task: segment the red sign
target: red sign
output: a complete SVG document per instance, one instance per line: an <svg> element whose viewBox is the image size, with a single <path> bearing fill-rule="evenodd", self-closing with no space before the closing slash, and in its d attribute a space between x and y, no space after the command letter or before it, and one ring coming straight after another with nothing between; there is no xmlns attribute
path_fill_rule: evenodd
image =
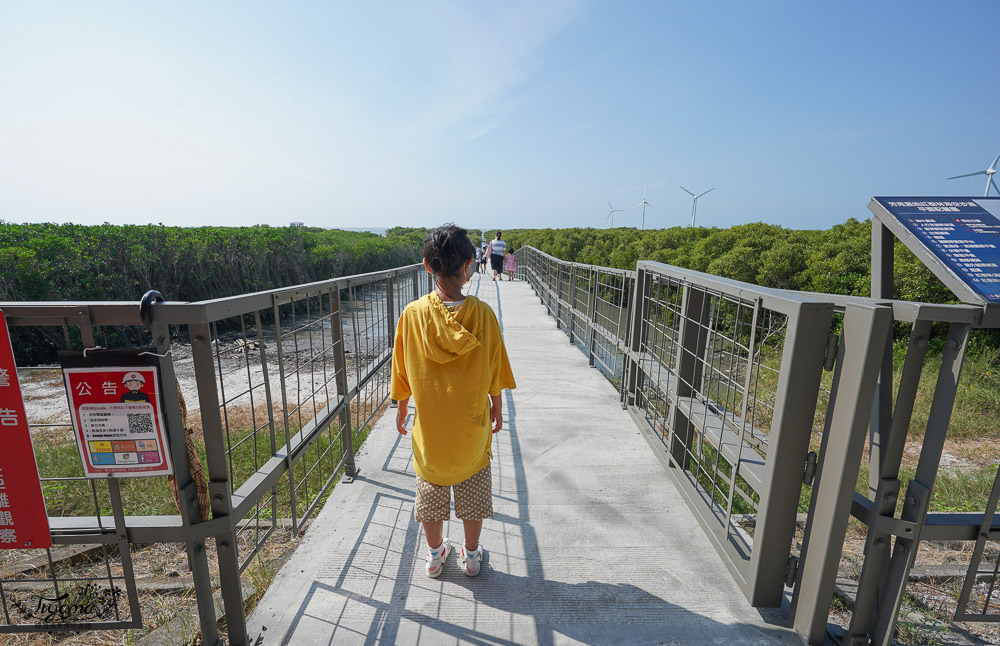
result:
<svg viewBox="0 0 1000 646"><path fill-rule="evenodd" d="M52 545L50 529L17 373L12 347L4 314L0 310L0 445L3 449L0 453L0 549L48 548Z"/></svg>
<svg viewBox="0 0 1000 646"><path fill-rule="evenodd" d="M149 366L134 367L91 367L63 369L73 424L86 476L90 478L168 475L173 473L165 440L165 426L160 405L160 389L157 369Z"/></svg>

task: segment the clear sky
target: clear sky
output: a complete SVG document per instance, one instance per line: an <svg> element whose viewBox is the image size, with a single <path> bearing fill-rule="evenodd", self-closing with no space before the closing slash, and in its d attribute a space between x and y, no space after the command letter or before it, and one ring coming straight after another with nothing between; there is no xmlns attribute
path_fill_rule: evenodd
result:
<svg viewBox="0 0 1000 646"><path fill-rule="evenodd" d="M824 228L853 216L864 220L871 195L983 195L983 177L946 181L945 177L985 169L1000 152L1000 2L960 2L539 2L64 2L4 0L0 7L0 219L8 222L159 223L187 226L304 223L323 227L425 226L451 221L479 228L607 226L607 201L624 210L638 202L648 184L646 228L688 224L692 200L678 186L700 192L716 187L698 202L698 224L718 227L759 220L795 228ZM639 226L640 209L615 214L615 225Z"/></svg>

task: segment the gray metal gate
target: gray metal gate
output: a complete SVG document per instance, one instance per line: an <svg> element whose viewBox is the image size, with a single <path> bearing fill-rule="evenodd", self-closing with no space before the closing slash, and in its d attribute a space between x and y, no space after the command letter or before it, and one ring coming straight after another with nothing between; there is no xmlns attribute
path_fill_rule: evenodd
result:
<svg viewBox="0 0 1000 646"><path fill-rule="evenodd" d="M412 266L198 303L175 303L147 297L141 310L136 303L0 303L14 334L30 331L34 339L72 350L153 345L164 386L163 404L179 499L179 515L142 514L139 485L129 480L86 480L81 473L52 474L40 463L54 547L15 569L9 561L0 588L3 611L0 633L137 628L143 626L131 552L137 544L181 543L186 546L204 644L220 644L218 623L223 619L229 645L247 645L243 573L277 530L281 517L288 517L292 534L299 532L338 480L349 481L355 476L354 451L388 401L390 360L395 321L401 308L430 289L428 276L421 264ZM204 454L211 515L204 522L185 449L185 427L178 373L191 377L195 386L184 399L199 409L199 417L186 420L204 437ZM28 421L34 435L67 437L72 434L64 393L60 413ZM84 574L63 572L53 560L53 550L87 552L97 563ZM100 620L78 618L79 606L69 607L80 593L100 602ZM74 500L88 499L87 507L66 515L52 514L67 489ZM20 367L21 381L45 378L52 366ZM29 593L47 601L34 612L21 600ZM214 588L220 590L223 616L217 618Z"/></svg>

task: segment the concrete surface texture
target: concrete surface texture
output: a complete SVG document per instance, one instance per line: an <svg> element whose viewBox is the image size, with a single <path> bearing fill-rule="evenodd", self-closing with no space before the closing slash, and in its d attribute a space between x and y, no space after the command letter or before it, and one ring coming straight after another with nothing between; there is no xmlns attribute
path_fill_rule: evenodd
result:
<svg viewBox="0 0 1000 646"><path fill-rule="evenodd" d="M425 541L420 526L413 521L414 480L410 438L394 431L394 410L381 419L359 453L360 476L351 484L339 484L293 556L282 569L249 621L251 634L261 644L657 644L679 646L800 644L795 634L751 608L628 415L622 410L614 387L571 345L525 282L495 282L478 275L467 290L492 305L500 318L518 389L504 394L504 430L494 437L494 518L485 521L482 542L489 554L477 579L464 576L453 554L439 579L429 579L424 572ZM462 523L455 519L445 525L445 533L457 548L463 540Z"/></svg>

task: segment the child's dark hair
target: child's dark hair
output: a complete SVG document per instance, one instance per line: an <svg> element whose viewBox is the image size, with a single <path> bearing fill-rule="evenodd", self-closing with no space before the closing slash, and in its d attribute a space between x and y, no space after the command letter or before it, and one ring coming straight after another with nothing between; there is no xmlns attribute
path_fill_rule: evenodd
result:
<svg viewBox="0 0 1000 646"><path fill-rule="evenodd" d="M423 256L434 273L443 277L451 277L457 275L465 263L475 256L475 248L469 239L467 230L450 223L428 231L424 241Z"/></svg>

